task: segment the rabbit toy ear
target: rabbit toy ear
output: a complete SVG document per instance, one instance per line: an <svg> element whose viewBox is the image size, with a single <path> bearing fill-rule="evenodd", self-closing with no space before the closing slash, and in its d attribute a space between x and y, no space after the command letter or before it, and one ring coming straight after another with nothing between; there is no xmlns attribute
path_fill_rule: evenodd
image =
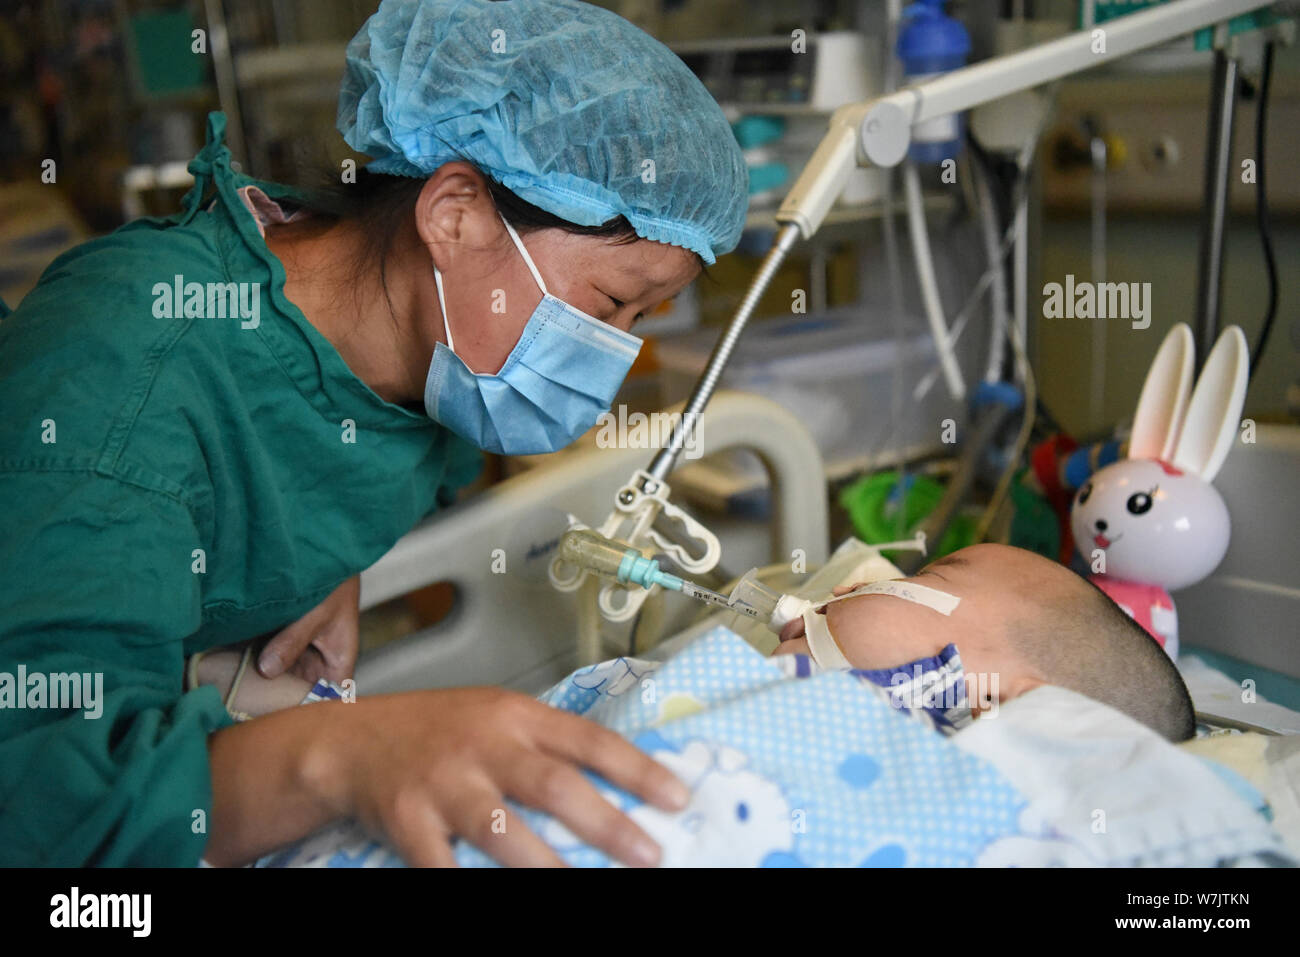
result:
<svg viewBox="0 0 1300 957"><path fill-rule="evenodd" d="M1212 481L1222 465L1236 436L1249 378L1249 355L1247 342L1240 328L1234 325L1224 330L1211 352L1197 383L1188 408L1186 418L1173 458L1174 465L1199 474L1206 482Z"/></svg>
<svg viewBox="0 0 1300 957"><path fill-rule="evenodd" d="M1128 454L1129 458L1169 460L1178 438L1192 385L1194 358L1194 340L1188 324L1180 323L1174 326L1162 342L1145 379L1135 416Z"/></svg>

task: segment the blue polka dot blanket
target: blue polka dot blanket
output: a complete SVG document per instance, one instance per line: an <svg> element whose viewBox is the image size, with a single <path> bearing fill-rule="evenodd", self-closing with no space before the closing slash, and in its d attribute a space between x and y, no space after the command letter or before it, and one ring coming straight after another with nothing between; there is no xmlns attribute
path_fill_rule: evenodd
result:
<svg viewBox="0 0 1300 957"><path fill-rule="evenodd" d="M802 656L764 657L731 631L718 626L664 662L619 658L577 671L542 696L542 700L616 730L675 772L692 790L689 807L675 814L662 812L595 778L600 791L662 845L664 866L835 867L965 866L974 864L985 849L1018 832L1018 814L1027 802L991 763L956 746L920 715L896 709L882 689L849 672L820 671ZM263 866L402 867L396 855L349 823L337 825L262 861ZM610 866L609 857L585 845L554 818L512 804L511 810L573 866ZM462 841L455 852L461 866L494 866L488 854Z"/></svg>

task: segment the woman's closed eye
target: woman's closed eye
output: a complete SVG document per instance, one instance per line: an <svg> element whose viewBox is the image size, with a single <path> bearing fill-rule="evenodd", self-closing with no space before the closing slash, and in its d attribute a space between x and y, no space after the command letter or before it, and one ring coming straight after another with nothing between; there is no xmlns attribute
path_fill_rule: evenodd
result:
<svg viewBox="0 0 1300 957"><path fill-rule="evenodd" d="M626 304L625 302L612 296L605 294L608 299L615 305L617 311L621 311ZM632 322L634 323L640 320L644 317L644 313L640 312L633 318Z"/></svg>

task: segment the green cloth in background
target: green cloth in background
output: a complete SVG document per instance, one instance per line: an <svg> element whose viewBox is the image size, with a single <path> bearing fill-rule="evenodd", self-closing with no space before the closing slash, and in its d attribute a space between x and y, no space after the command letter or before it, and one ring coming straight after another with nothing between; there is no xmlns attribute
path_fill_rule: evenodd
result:
<svg viewBox="0 0 1300 957"><path fill-rule="evenodd" d="M194 21L189 11L184 9L172 11L156 11L133 16L129 21L134 54L133 59L143 92L156 96L184 93L202 87L206 80L207 66L211 53L211 37L204 37L205 52L195 52Z"/></svg>

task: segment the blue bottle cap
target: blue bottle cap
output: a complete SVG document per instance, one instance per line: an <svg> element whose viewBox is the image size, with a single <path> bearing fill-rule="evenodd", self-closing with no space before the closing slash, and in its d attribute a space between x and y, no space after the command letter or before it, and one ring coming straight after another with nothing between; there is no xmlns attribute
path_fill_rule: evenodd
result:
<svg viewBox="0 0 1300 957"><path fill-rule="evenodd" d="M903 25L898 38L897 49L898 56L905 61L913 59L963 59L970 53L971 43L967 30L961 22L947 15L943 9L944 0L918 0L905 8L903 12Z"/></svg>

